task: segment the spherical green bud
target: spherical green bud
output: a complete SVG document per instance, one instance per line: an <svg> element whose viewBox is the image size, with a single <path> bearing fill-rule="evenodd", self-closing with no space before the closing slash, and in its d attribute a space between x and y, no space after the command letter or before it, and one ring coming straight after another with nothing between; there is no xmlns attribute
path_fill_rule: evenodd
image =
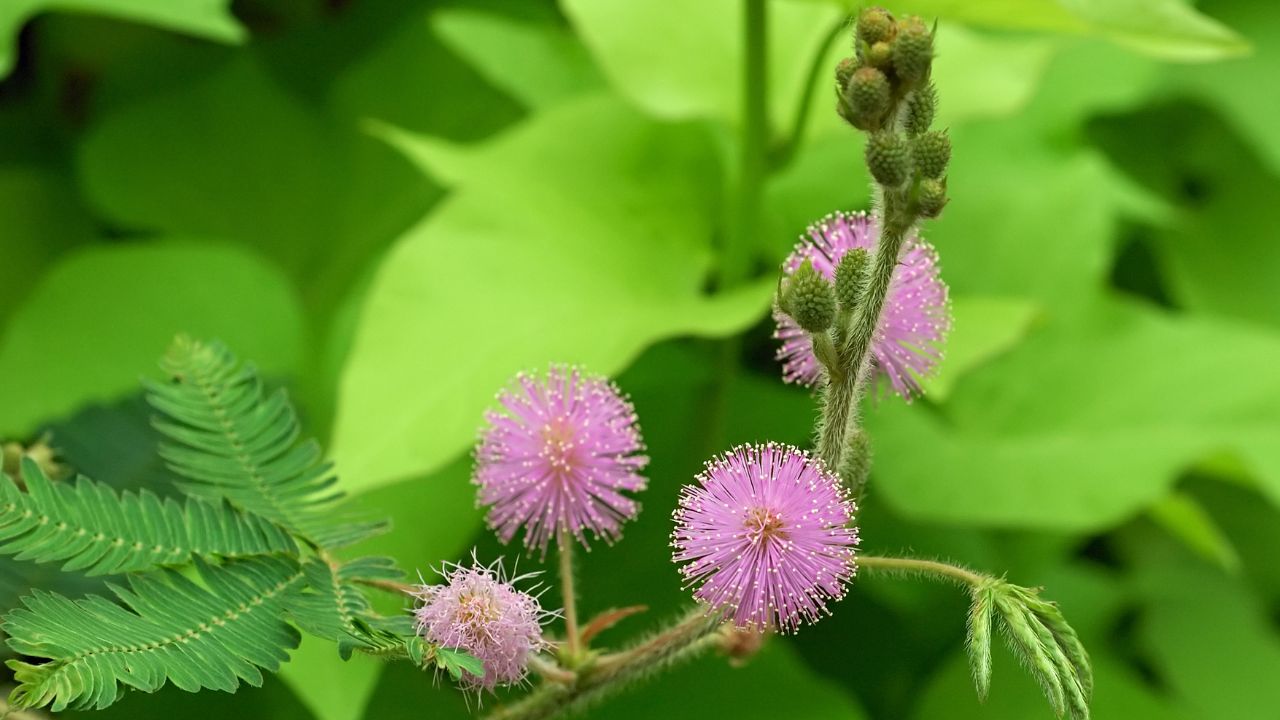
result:
<svg viewBox="0 0 1280 720"><path fill-rule="evenodd" d="M835 290L837 301L842 309L851 310L857 305L862 291L863 276L866 267L869 262L869 254L866 249L856 248L847 252L836 266L835 277Z"/></svg>
<svg viewBox="0 0 1280 720"><path fill-rule="evenodd" d="M840 60L836 67L835 74L837 90L841 92L847 87L853 75L860 65L855 58L847 57Z"/></svg>
<svg viewBox="0 0 1280 720"><path fill-rule="evenodd" d="M891 39L895 28L895 23L891 14L883 8L877 7L871 7L863 10L860 14L857 21L857 39L862 42L871 45L881 41Z"/></svg>
<svg viewBox="0 0 1280 720"><path fill-rule="evenodd" d="M908 83L916 83L924 81L928 77L933 56L933 42L932 33L918 17L913 17L898 23L898 30L893 42L893 64L898 77Z"/></svg>
<svg viewBox="0 0 1280 720"><path fill-rule="evenodd" d="M908 96L903 113L904 129L911 135L918 135L927 131L932 124L935 115L937 100L936 87L930 83L913 92Z"/></svg>
<svg viewBox="0 0 1280 720"><path fill-rule="evenodd" d="M883 41L879 41L869 46L866 51L866 61L869 65L883 70L888 68L891 64L892 54L892 46L889 42Z"/></svg>
<svg viewBox="0 0 1280 720"><path fill-rule="evenodd" d="M915 167L923 178L939 178L944 175L951 156L951 144L945 132L931 131L917 136L912 141L912 150Z"/></svg>
<svg viewBox="0 0 1280 720"><path fill-rule="evenodd" d="M829 329L834 319L836 307L834 291L830 283L815 270L811 261L806 260L793 274L785 286L783 300L780 305L802 328L811 333L824 332Z"/></svg>
<svg viewBox="0 0 1280 720"><path fill-rule="evenodd" d="M919 213L922 217L935 218L940 215L947 201L946 194L946 179L930 179L922 180L918 188L917 207Z"/></svg>
<svg viewBox="0 0 1280 720"><path fill-rule="evenodd" d="M890 107L890 89L888 79L880 70L870 67L863 67L854 72L846 88L845 99L850 115L849 121L857 128L865 130L873 130L880 126Z"/></svg>
<svg viewBox="0 0 1280 720"><path fill-rule="evenodd" d="M865 155L866 163L874 179L881 184L890 187L900 186L907 178L910 171L911 160L910 144L905 138L890 131L882 131L871 134L866 142Z"/></svg>

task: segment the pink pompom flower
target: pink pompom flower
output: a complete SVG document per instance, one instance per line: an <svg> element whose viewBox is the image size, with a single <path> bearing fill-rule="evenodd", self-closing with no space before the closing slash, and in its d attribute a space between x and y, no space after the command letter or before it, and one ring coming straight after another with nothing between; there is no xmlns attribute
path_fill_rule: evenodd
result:
<svg viewBox="0 0 1280 720"><path fill-rule="evenodd" d="M620 537L623 523L637 515L640 505L626 493L644 490L647 480L639 473L648 463L633 406L608 379L583 374L579 369L553 365L543 379L523 373L498 398L502 409L486 414L488 424L478 443L473 481L479 488L478 504L489 507L487 522L506 543L523 527L525 546L545 551L552 537L567 531L586 546L586 530L610 543Z"/></svg>
<svg viewBox="0 0 1280 720"><path fill-rule="evenodd" d="M941 345L950 329L950 311L947 286L940 278L936 249L912 231L904 241L900 254L899 264L892 277L872 348L875 368L899 395L909 400L921 392L919 378L932 372L942 359ZM859 248L873 253L879 236L873 218L864 213L837 212L810 226L807 233L784 263L782 271L789 276L807 259L811 260L815 269L829 280L834 280L836 266L848 251ZM808 386L816 384L821 376L821 366L814 354L810 336L785 314L775 307L776 338L782 341L777 356L783 363L783 380Z"/></svg>
<svg viewBox="0 0 1280 720"><path fill-rule="evenodd" d="M443 647L463 650L483 662L484 674L481 678L464 672L463 683L472 689L492 690L498 686L518 683L526 677L529 658L551 646L542 636L542 625L556 614L543 610L537 596L515 589L514 584L532 576L525 575L507 580L499 560L485 567L473 558L471 567L458 564L445 564L440 571L445 584L416 586L413 596L421 602L414 611L418 632L425 641Z"/></svg>
<svg viewBox="0 0 1280 720"><path fill-rule="evenodd" d="M814 622L827 612L828 601L841 599L856 570L855 549L859 541L857 530L851 526L856 508L837 476L826 470L820 461L791 446L771 443L763 445L742 445L708 463L695 484L683 487L674 517L673 556L687 585L696 587L693 596L741 628L772 629L793 633L804 622Z"/></svg>

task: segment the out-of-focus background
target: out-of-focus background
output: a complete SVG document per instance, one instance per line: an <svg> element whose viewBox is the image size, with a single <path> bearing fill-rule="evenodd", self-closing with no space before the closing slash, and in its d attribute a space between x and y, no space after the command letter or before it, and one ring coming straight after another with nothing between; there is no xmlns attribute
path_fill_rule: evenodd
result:
<svg viewBox="0 0 1280 720"><path fill-rule="evenodd" d="M647 631L686 601L666 545L677 489L713 454L743 440L807 441L814 405L808 392L781 383L767 314L777 265L806 225L833 210L868 206L860 135L840 124L833 109L831 69L850 49L842 19L854 6L818 0L769 0L765 42L746 43L743 0L602 0L439 2L345 0L0 0L0 440L50 442L66 465L121 487L167 485L137 389L176 332L223 340L292 392L310 430L329 446L345 486L369 511L393 514L397 530L372 544L423 572L476 546L484 559L503 552L484 530L468 484L470 443L494 392L517 370L568 360L614 376L635 401L653 460L644 511L617 547L596 546L583 560L584 612L643 602L651 608L600 638L613 644ZM877 460L861 519L865 551L941 556L1047 589L1080 631L1095 660L1097 718L1230 720L1280 717L1280 89L1280 7L1256 0L913 0L889 8L939 19L935 77L954 146L949 207L924 232L938 247L954 301L955 327L942 372L913 405L887 395L868 407ZM950 587L864 577L827 620L768 646L741 669L710 657L600 706L596 718L1049 718L1034 683L999 650L990 702L978 704L962 656L966 598ZM134 695L99 717L428 718L464 716L461 696L404 665L339 661L331 646L305 644L281 677L240 693ZM0 605L8 609L32 585L87 592L97 586L6 560L0 566ZM744 65L762 58L768 136L745 144Z"/></svg>

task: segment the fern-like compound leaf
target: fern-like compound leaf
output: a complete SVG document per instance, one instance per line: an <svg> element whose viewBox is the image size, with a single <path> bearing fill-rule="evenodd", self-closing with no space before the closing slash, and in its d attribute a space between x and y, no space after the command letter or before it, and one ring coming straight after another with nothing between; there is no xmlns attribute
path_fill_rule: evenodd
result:
<svg viewBox="0 0 1280 720"><path fill-rule="evenodd" d="M179 337L161 364L171 382L148 384L148 401L166 417L155 425L171 442L162 445L161 454L171 469L185 479L183 490L200 497L227 500L237 507L281 525L318 546L335 547L352 544L382 531L382 523L353 522L334 513L342 494L334 488L336 480L314 440L301 441L298 419L283 390L267 395L254 367L242 363L219 343L206 344Z"/></svg>
<svg viewBox="0 0 1280 720"><path fill-rule="evenodd" d="M360 582L374 580L399 581L404 575L389 558L365 557L341 564L327 562L319 557L308 560L303 567L306 583L286 598L286 607L292 619L305 631L337 642L340 655L346 660L354 649L376 654L404 653L405 637L414 634L406 616L397 619L379 617L374 612Z"/></svg>
<svg viewBox="0 0 1280 720"><path fill-rule="evenodd" d="M215 504L192 498L182 506L172 499L163 500L147 490L118 494L114 489L80 476L74 483L52 482L34 460L23 457L21 469L25 492L8 476L0 475L0 553L42 563L62 562L64 570L80 570L89 575L143 571L163 566L189 563L194 556L233 558L272 553L297 554L297 545L284 529L260 517L244 514L223 503Z"/></svg>
<svg viewBox="0 0 1280 720"><path fill-rule="evenodd" d="M110 586L122 605L95 595L76 600L41 590L23 599L24 606L8 613L1 624L11 647L21 655L48 660L37 665L20 659L7 661L18 684L9 698L18 709L49 706L53 709L103 709L118 700L127 687L153 693L169 682L189 692L203 689L236 690L241 680L259 686L263 678L261 670L275 671L300 640L297 631L283 619L282 600L303 579L301 569L288 557L266 556L214 566L197 559L196 564L205 588L171 569L129 577L129 587Z"/></svg>

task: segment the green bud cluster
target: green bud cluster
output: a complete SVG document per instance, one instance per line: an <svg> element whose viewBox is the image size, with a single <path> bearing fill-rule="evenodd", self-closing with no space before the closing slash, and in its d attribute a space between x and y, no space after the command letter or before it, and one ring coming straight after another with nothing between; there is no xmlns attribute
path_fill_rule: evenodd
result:
<svg viewBox="0 0 1280 720"><path fill-rule="evenodd" d="M862 291L863 276L870 259L868 250L858 248L847 252L836 266L835 277L835 292L837 301L841 309L850 311L857 305Z"/></svg>
<svg viewBox="0 0 1280 720"><path fill-rule="evenodd" d="M813 266L811 261L806 260L782 286L779 301L779 307L794 319L799 326L810 333L822 333L830 329L836 314L836 296L832 285Z"/></svg>
<svg viewBox="0 0 1280 720"><path fill-rule="evenodd" d="M946 175L951 155L951 143L945 132L930 130L937 111L937 92L930 80L934 49L934 29L914 15L898 20L883 8L865 8L856 19L854 38L855 55L841 61L836 70L837 109L842 118L856 128L868 133L864 157L872 178L888 193L894 192L901 222L911 222L913 218L936 217L946 204Z"/></svg>

